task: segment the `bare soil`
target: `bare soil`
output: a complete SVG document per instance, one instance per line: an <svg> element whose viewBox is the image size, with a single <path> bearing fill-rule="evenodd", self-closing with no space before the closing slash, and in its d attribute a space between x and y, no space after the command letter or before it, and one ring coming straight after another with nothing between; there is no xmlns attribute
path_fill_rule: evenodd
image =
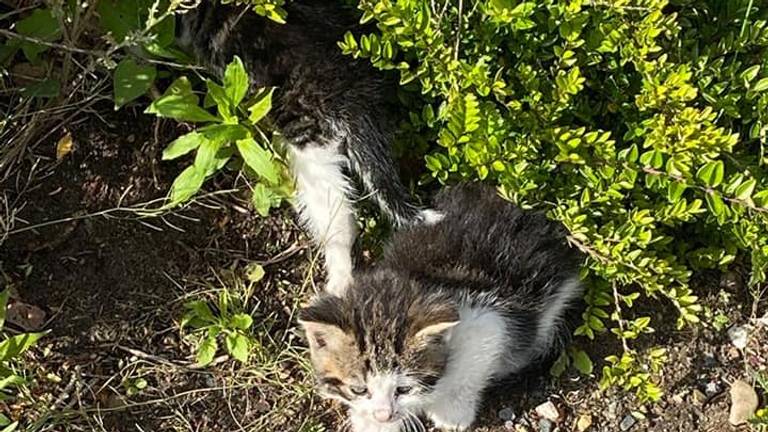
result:
<svg viewBox="0 0 768 432"><path fill-rule="evenodd" d="M265 220L250 209L245 193L209 195L182 210L150 218L129 209L163 197L173 179L187 161L168 163L159 161L160 149L184 129L127 110L116 113L106 109L70 129L75 148L59 162L55 160L57 136L36 149L37 154L1 187L20 207L16 229L0 250L2 284L13 289L16 301L42 309L47 316L43 327L51 331L29 357L38 382L20 402L0 405L12 418L22 420L30 431L309 431L336 430L340 417L339 408L316 399L293 320L294 309L313 292L312 249L289 208ZM703 326L695 330L673 331L675 314L657 302L649 302L647 312L665 324L645 343L666 347L670 357L661 382L666 392L661 403L642 407L630 392L598 390L599 362L589 378L570 372L554 382L547 376L529 377L494 388L481 415L477 431L546 430L533 409L551 399L561 416L550 430L573 431L579 418L590 418L593 431L728 431L728 382L745 378L745 364L752 369L766 368L767 330L755 324L748 350L741 351L731 346L725 331ZM204 369L195 368L193 344L178 329L184 301L210 292L238 278L248 262L263 262L267 275L255 291L255 317L264 351L247 368L225 358ZM741 282L722 285L718 274L702 276L703 305L728 317L731 324L750 324L751 300ZM618 350L619 346L602 346L603 340L585 347L595 360ZM207 186L210 191L230 189L236 182L235 174L222 176ZM498 413L505 408L512 408L514 420ZM144 389L131 389L140 379L146 382ZM633 412L644 419L626 420Z"/></svg>

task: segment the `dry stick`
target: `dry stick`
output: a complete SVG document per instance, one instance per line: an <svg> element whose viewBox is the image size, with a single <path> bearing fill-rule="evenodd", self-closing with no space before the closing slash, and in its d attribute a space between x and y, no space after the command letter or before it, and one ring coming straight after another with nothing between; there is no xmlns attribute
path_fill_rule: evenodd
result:
<svg viewBox="0 0 768 432"><path fill-rule="evenodd" d="M622 316L619 295L617 287L615 282L613 282L612 287L617 319L615 320L618 322L619 328L622 334L620 336L623 348L625 353L630 351L625 337L624 336L624 320L620 317Z"/></svg>

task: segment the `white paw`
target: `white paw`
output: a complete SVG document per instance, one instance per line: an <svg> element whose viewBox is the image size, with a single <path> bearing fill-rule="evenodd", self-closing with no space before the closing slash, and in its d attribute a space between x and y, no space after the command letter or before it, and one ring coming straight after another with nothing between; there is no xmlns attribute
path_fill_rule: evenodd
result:
<svg viewBox="0 0 768 432"><path fill-rule="evenodd" d="M432 225L442 221L445 216L444 214L435 210L427 209L420 212L420 218L422 222L426 225Z"/></svg>
<svg viewBox="0 0 768 432"><path fill-rule="evenodd" d="M474 421L476 416L474 404L468 404L471 406L460 406L453 404L443 404L442 406L434 407L429 410L429 416L436 428L446 432L462 432L468 430Z"/></svg>
<svg viewBox="0 0 768 432"><path fill-rule="evenodd" d="M341 297L346 293L347 289L351 286L353 282L353 278L351 273L332 273L334 274L329 274L327 282L325 287L325 291L336 296Z"/></svg>

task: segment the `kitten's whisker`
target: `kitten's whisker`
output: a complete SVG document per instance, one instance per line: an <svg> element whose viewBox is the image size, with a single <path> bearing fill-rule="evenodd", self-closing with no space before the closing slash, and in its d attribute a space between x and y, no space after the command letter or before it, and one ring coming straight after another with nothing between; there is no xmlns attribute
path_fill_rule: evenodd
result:
<svg viewBox="0 0 768 432"><path fill-rule="evenodd" d="M423 423L420 418L413 413L409 411L406 411L406 415L410 422L413 426L413 432L426 432L426 429Z"/></svg>

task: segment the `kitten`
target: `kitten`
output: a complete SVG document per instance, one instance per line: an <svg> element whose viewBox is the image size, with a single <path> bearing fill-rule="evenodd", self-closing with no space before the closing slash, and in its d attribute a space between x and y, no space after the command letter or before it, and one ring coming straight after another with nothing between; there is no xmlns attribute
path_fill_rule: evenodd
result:
<svg viewBox="0 0 768 432"><path fill-rule="evenodd" d="M380 263L371 270L356 272L353 285L343 298L321 294L300 312L299 320L306 333L320 392L349 406L350 422L356 432L385 432L425 430L418 417L424 414L441 430L466 430L474 421L484 390L497 380L554 358L567 342L572 329L569 323L578 311L583 288L578 275L580 255L566 244L564 227L539 213L525 212L499 197L492 188L466 184L439 193L435 206L445 217L435 224L407 228L394 235Z"/></svg>
<svg viewBox="0 0 768 432"><path fill-rule="evenodd" d="M323 245L328 276L326 291L341 295L352 280L351 250L357 233L352 205L354 189L346 174L347 170L354 172L385 213L399 226L440 218L435 213L421 210L413 203L400 180L390 153L390 146L395 128L388 99L396 92L396 83L385 78L365 60L342 55L337 44L347 30L360 33L356 21L339 3L320 0L296 0L286 3L287 24L278 24L257 15L244 6L223 5L217 0L204 0L199 6L180 16L177 27L179 45L192 52L198 60L220 75L236 54L244 61L254 87L276 86L275 106L270 116L288 142L297 188L298 207L303 221L317 242Z"/></svg>

